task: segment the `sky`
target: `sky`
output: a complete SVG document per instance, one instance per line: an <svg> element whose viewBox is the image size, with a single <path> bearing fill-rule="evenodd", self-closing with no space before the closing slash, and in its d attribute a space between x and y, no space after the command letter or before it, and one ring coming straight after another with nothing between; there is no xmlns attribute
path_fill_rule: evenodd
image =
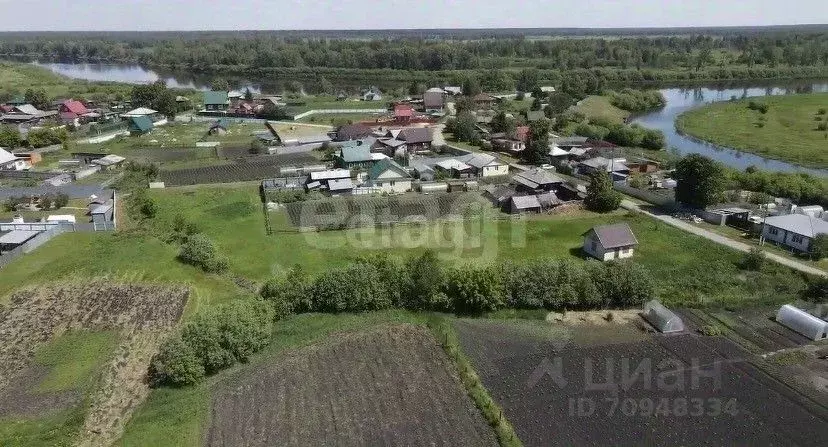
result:
<svg viewBox="0 0 828 447"><path fill-rule="evenodd" d="M828 24L828 3L824 0L342 0L329 1L295 0L0 0L0 31L45 31L222 30L260 29L269 30L322 29L368 29L566 27L589 28L632 27L740 26L803 24Z"/></svg>

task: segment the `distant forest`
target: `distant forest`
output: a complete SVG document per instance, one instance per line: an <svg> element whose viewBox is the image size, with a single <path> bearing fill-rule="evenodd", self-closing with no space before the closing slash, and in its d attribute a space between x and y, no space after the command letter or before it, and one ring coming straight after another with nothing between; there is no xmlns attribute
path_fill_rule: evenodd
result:
<svg viewBox="0 0 828 447"><path fill-rule="evenodd" d="M441 73L467 71L538 69L543 79L557 79L562 73L587 69L606 81L650 81L817 77L826 75L828 68L828 25L786 27L639 30L462 30L211 32L35 33L0 33L0 56L67 62L126 62L158 67L206 72L251 70L264 73L271 71L325 69L327 75L336 75L336 70L398 70Z"/></svg>

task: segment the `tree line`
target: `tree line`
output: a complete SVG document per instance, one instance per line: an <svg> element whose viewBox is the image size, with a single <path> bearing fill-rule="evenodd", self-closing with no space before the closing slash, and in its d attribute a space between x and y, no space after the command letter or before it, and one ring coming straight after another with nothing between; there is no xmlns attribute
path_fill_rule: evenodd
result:
<svg viewBox="0 0 828 447"><path fill-rule="evenodd" d="M261 288L259 299L235 301L200 314L163 343L150 368L153 384L179 386L197 383L206 376L239 362L244 362L254 353L268 344L273 322L294 313L315 312L363 312L394 308L422 311L450 312L460 314L479 314L504 308L564 310L637 307L655 295L653 282L646 270L635 263L576 262L551 259L540 259L518 262L509 261L486 267L464 266L450 267L441 261L433 251L401 261L385 256L361 257L348 266L327 270L315 276L308 275L298 265L266 282Z"/></svg>

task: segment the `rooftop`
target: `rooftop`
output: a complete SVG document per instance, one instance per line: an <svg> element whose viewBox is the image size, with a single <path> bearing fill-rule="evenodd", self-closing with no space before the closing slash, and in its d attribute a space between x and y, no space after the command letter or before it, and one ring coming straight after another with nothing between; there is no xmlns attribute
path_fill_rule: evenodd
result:
<svg viewBox="0 0 828 447"><path fill-rule="evenodd" d="M803 214L787 214L789 215L767 217L764 224L807 237L812 238L819 234L828 234L828 222L818 218Z"/></svg>
<svg viewBox="0 0 828 447"><path fill-rule="evenodd" d="M368 174L371 180L375 180L381 175L388 170L392 170L398 174L398 178L405 179L409 178L407 171L401 166L392 160L387 158L376 163L370 170Z"/></svg>
<svg viewBox="0 0 828 447"><path fill-rule="evenodd" d="M228 96L227 92L219 91L205 91L204 94L204 101L205 105L226 105L228 101Z"/></svg>
<svg viewBox="0 0 828 447"><path fill-rule="evenodd" d="M39 233L39 231L27 230L14 230L1 236L0 237L0 244L6 244L17 245L22 244L34 237Z"/></svg>
<svg viewBox="0 0 828 447"><path fill-rule="evenodd" d="M515 182L532 189L538 188L540 186L556 183L564 183L563 179L545 170L538 169L531 170L517 173L512 177Z"/></svg>
<svg viewBox="0 0 828 447"><path fill-rule="evenodd" d="M639 244L631 229L627 223L617 223L619 224L602 225L593 227L590 231L595 233L603 247L608 249L635 245Z"/></svg>
<svg viewBox="0 0 828 447"><path fill-rule="evenodd" d="M540 208L541 205L536 196L532 195L526 196L512 196L511 199L514 208L521 209L529 209Z"/></svg>
<svg viewBox="0 0 828 447"><path fill-rule="evenodd" d="M429 143L433 140L432 134L432 130L429 128L419 127L421 128L408 128L402 129L397 137L398 139L406 141L408 143Z"/></svg>

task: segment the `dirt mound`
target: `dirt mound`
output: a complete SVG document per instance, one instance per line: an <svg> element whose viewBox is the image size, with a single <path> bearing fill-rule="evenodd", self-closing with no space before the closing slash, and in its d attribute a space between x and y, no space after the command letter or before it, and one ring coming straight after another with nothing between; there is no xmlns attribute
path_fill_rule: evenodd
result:
<svg viewBox="0 0 828 447"><path fill-rule="evenodd" d="M464 391L444 353L428 331L418 327L404 325L384 328L370 332L338 336L327 342L298 350L288 356L260 366L253 373L214 393L211 424L206 441L209 446L230 445L262 446L279 445L497 445L495 436Z"/></svg>
<svg viewBox="0 0 828 447"><path fill-rule="evenodd" d="M0 308L0 414L30 414L38 409L51 410L69 407L77 403L80 396L52 396L53 405L20 407L18 403L29 398L40 401L44 396L35 396L29 391L38 383L39 369L31 364L38 348L68 330L116 330L120 336L120 344L116 355L105 369L102 383L91 400L92 404L86 420L81 445L108 445L116 439L132 412L148 393L145 378L150 359L166 332L172 329L181 318L188 295L187 289L144 285L115 285L103 282L95 282L79 285L59 285L26 290L14 294L9 305Z"/></svg>

